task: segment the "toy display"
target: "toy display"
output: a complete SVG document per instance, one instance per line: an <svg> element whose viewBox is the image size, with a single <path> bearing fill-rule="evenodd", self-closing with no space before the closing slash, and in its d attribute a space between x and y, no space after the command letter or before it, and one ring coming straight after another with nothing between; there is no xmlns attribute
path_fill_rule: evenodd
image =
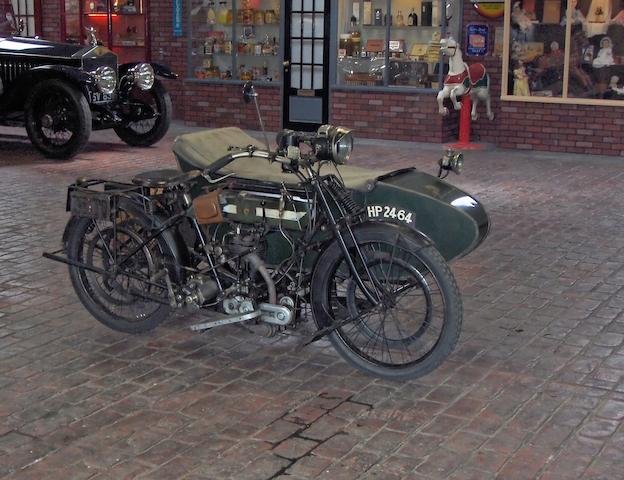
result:
<svg viewBox="0 0 624 480"><path fill-rule="evenodd" d="M611 0L569 0L571 29L567 29L568 14L565 3L548 0L519 0L513 3L511 15L510 44L507 74L507 95L519 96L569 97L595 99L613 98L614 90L610 86L613 75L624 79L624 10ZM567 79L567 89L564 93L564 78ZM555 16L560 19L556 23ZM567 75L563 67L568 69Z"/></svg>

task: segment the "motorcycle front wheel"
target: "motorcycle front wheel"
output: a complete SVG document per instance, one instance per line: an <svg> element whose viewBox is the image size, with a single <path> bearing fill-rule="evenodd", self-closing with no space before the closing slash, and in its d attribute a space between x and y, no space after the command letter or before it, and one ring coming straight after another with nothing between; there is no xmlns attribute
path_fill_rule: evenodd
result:
<svg viewBox="0 0 624 480"><path fill-rule="evenodd" d="M356 229L355 234L361 258L353 246L348 251L366 288L376 294L375 304L365 295L348 266L338 242L332 242L319 257L312 281L312 310L318 329L341 325L327 335L333 346L342 357L355 367L375 376L393 380L409 380L425 375L440 365L451 353L459 338L462 319L462 304L458 288L452 273L444 259L432 245L425 245L409 232L387 224L372 224Z"/></svg>
<svg viewBox="0 0 624 480"><path fill-rule="evenodd" d="M155 280L173 255L161 236L145 243L150 231L150 220L140 207L128 200L121 199L115 222L79 217L72 221L67 236L67 255L70 260L89 267L70 266L69 271L72 284L81 302L96 319L112 329L127 333L140 333L153 329L171 314L166 288Z"/></svg>

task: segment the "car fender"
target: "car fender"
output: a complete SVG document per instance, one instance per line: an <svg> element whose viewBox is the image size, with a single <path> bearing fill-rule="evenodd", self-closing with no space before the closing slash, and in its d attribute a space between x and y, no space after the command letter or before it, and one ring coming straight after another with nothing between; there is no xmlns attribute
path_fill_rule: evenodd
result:
<svg viewBox="0 0 624 480"><path fill-rule="evenodd" d="M132 62L130 63L126 63L119 66L119 74L120 78L125 75L126 75L129 69L141 63L149 63L152 67L154 71L155 75L165 78L170 79L177 79L179 75L175 73L170 69L168 67L161 64L150 62Z"/></svg>
<svg viewBox="0 0 624 480"><path fill-rule="evenodd" d="M11 92L5 92L13 98L12 104L23 106L29 92L35 84L51 79L57 79L64 80L72 84L80 90L88 100L89 96L88 87L92 87L96 84L93 76L74 67L62 65L41 65L33 68L20 77L20 81L12 84Z"/></svg>

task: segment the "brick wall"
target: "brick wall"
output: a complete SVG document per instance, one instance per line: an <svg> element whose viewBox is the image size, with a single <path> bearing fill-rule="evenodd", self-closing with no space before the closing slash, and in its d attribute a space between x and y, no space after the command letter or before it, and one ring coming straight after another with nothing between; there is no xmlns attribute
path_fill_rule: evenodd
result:
<svg viewBox="0 0 624 480"><path fill-rule="evenodd" d="M42 13L41 11L42 29L42 38L52 41L61 41L61 2L57 0L43 0L41 3Z"/></svg>
<svg viewBox="0 0 624 480"><path fill-rule="evenodd" d="M357 137L366 137L413 141L424 141L441 142L447 140L448 131L442 127L448 122L437 114L437 105L434 94L381 93L354 91L333 91L330 100L330 122L354 129Z"/></svg>
<svg viewBox="0 0 624 480"><path fill-rule="evenodd" d="M244 104L242 97L242 84L221 84L184 81L184 118L189 125L214 127L235 126L245 129L259 130L260 129L254 104ZM266 129L274 132L280 128L281 108L281 90L276 87L256 87L259 97L259 103Z"/></svg>

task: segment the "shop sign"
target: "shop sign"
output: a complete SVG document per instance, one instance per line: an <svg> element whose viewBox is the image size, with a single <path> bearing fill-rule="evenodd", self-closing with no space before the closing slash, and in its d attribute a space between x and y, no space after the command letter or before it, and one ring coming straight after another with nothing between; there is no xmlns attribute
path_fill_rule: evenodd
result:
<svg viewBox="0 0 624 480"><path fill-rule="evenodd" d="M505 4L504 1L506 0L471 0L477 12L482 16L491 19L495 19L501 17L504 13Z"/></svg>
<svg viewBox="0 0 624 480"><path fill-rule="evenodd" d="M183 36L183 5L182 0L173 0L173 30L174 36L178 37Z"/></svg>
<svg viewBox="0 0 624 480"><path fill-rule="evenodd" d="M466 55L471 56L483 56L487 54L489 45L489 26L484 24L469 24L466 28L467 33L466 50Z"/></svg>

